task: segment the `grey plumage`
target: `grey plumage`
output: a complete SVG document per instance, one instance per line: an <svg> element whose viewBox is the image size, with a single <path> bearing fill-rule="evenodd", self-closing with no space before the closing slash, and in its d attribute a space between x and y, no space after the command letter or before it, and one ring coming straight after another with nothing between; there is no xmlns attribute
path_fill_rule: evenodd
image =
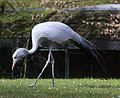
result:
<svg viewBox="0 0 120 98"><path fill-rule="evenodd" d="M75 44L76 42L76 45L84 50L90 57L94 61L102 68L105 73L106 73L106 70L104 68L105 65L101 56L97 50L96 49L95 45L94 45L90 42L81 36L79 35L68 26L62 23L58 22L45 22L43 23L37 24L37 25L33 27L32 32L32 48L29 50L28 50L24 48L20 48L15 51L12 57L13 58L13 62L12 69L13 71L14 66L18 60L22 58L23 57L27 56L28 54L32 54L36 51L39 46L47 46L49 49L48 60L47 60L45 65L38 77L36 81L35 81L33 85L35 85L45 69L47 67L48 63L50 63L52 64L52 68L53 84L54 87L54 59L52 53L52 48L54 47L54 43L61 44L69 40L72 40Z"/></svg>

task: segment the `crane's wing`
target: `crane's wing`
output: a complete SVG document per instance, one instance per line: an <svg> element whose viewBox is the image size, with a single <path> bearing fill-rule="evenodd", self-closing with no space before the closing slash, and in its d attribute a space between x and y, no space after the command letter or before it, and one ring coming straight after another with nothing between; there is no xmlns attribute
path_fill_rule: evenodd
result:
<svg viewBox="0 0 120 98"><path fill-rule="evenodd" d="M80 48L86 52L94 63L98 65L99 65L99 71L101 67L102 77L104 77L104 78L109 77L109 75L106 69L105 68L105 63L102 57L97 50L96 46L94 45L90 42L81 36L78 35L78 34L74 34L77 35L73 37L76 37L72 39L74 39L74 43Z"/></svg>

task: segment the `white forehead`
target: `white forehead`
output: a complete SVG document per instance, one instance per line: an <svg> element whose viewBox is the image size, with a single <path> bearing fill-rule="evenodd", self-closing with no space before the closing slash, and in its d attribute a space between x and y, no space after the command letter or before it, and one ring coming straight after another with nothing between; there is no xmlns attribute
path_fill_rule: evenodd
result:
<svg viewBox="0 0 120 98"><path fill-rule="evenodd" d="M24 48L20 48L16 50L13 55L12 58L16 57L20 55L22 55L25 50Z"/></svg>

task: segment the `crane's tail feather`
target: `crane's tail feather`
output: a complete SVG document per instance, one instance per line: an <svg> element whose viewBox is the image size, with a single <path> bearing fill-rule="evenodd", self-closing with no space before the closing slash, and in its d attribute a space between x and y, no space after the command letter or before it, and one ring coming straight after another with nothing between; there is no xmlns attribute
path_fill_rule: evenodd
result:
<svg viewBox="0 0 120 98"><path fill-rule="evenodd" d="M109 75L106 69L105 68L105 63L102 57L96 49L98 48L93 44L84 38L80 36L78 41L78 38L77 41L74 42L78 45L77 46L81 48L90 56L91 60L97 64L98 66L99 64L99 68L100 66L102 73L103 71L102 76L103 74L105 75L101 77L109 77ZM76 43L76 42L77 42L78 43Z"/></svg>

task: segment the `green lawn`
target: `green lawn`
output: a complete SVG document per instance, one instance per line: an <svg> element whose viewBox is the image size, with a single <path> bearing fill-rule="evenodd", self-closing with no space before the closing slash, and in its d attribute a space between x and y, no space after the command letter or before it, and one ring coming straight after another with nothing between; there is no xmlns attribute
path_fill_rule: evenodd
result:
<svg viewBox="0 0 120 98"><path fill-rule="evenodd" d="M0 98L116 98L120 97L120 80L109 80L91 79L56 79L55 82L55 87L52 87L52 84L50 79L45 79L39 80L37 84L34 88L28 86L35 80L31 79L16 79L12 80L6 79L1 79L0 82Z"/></svg>

